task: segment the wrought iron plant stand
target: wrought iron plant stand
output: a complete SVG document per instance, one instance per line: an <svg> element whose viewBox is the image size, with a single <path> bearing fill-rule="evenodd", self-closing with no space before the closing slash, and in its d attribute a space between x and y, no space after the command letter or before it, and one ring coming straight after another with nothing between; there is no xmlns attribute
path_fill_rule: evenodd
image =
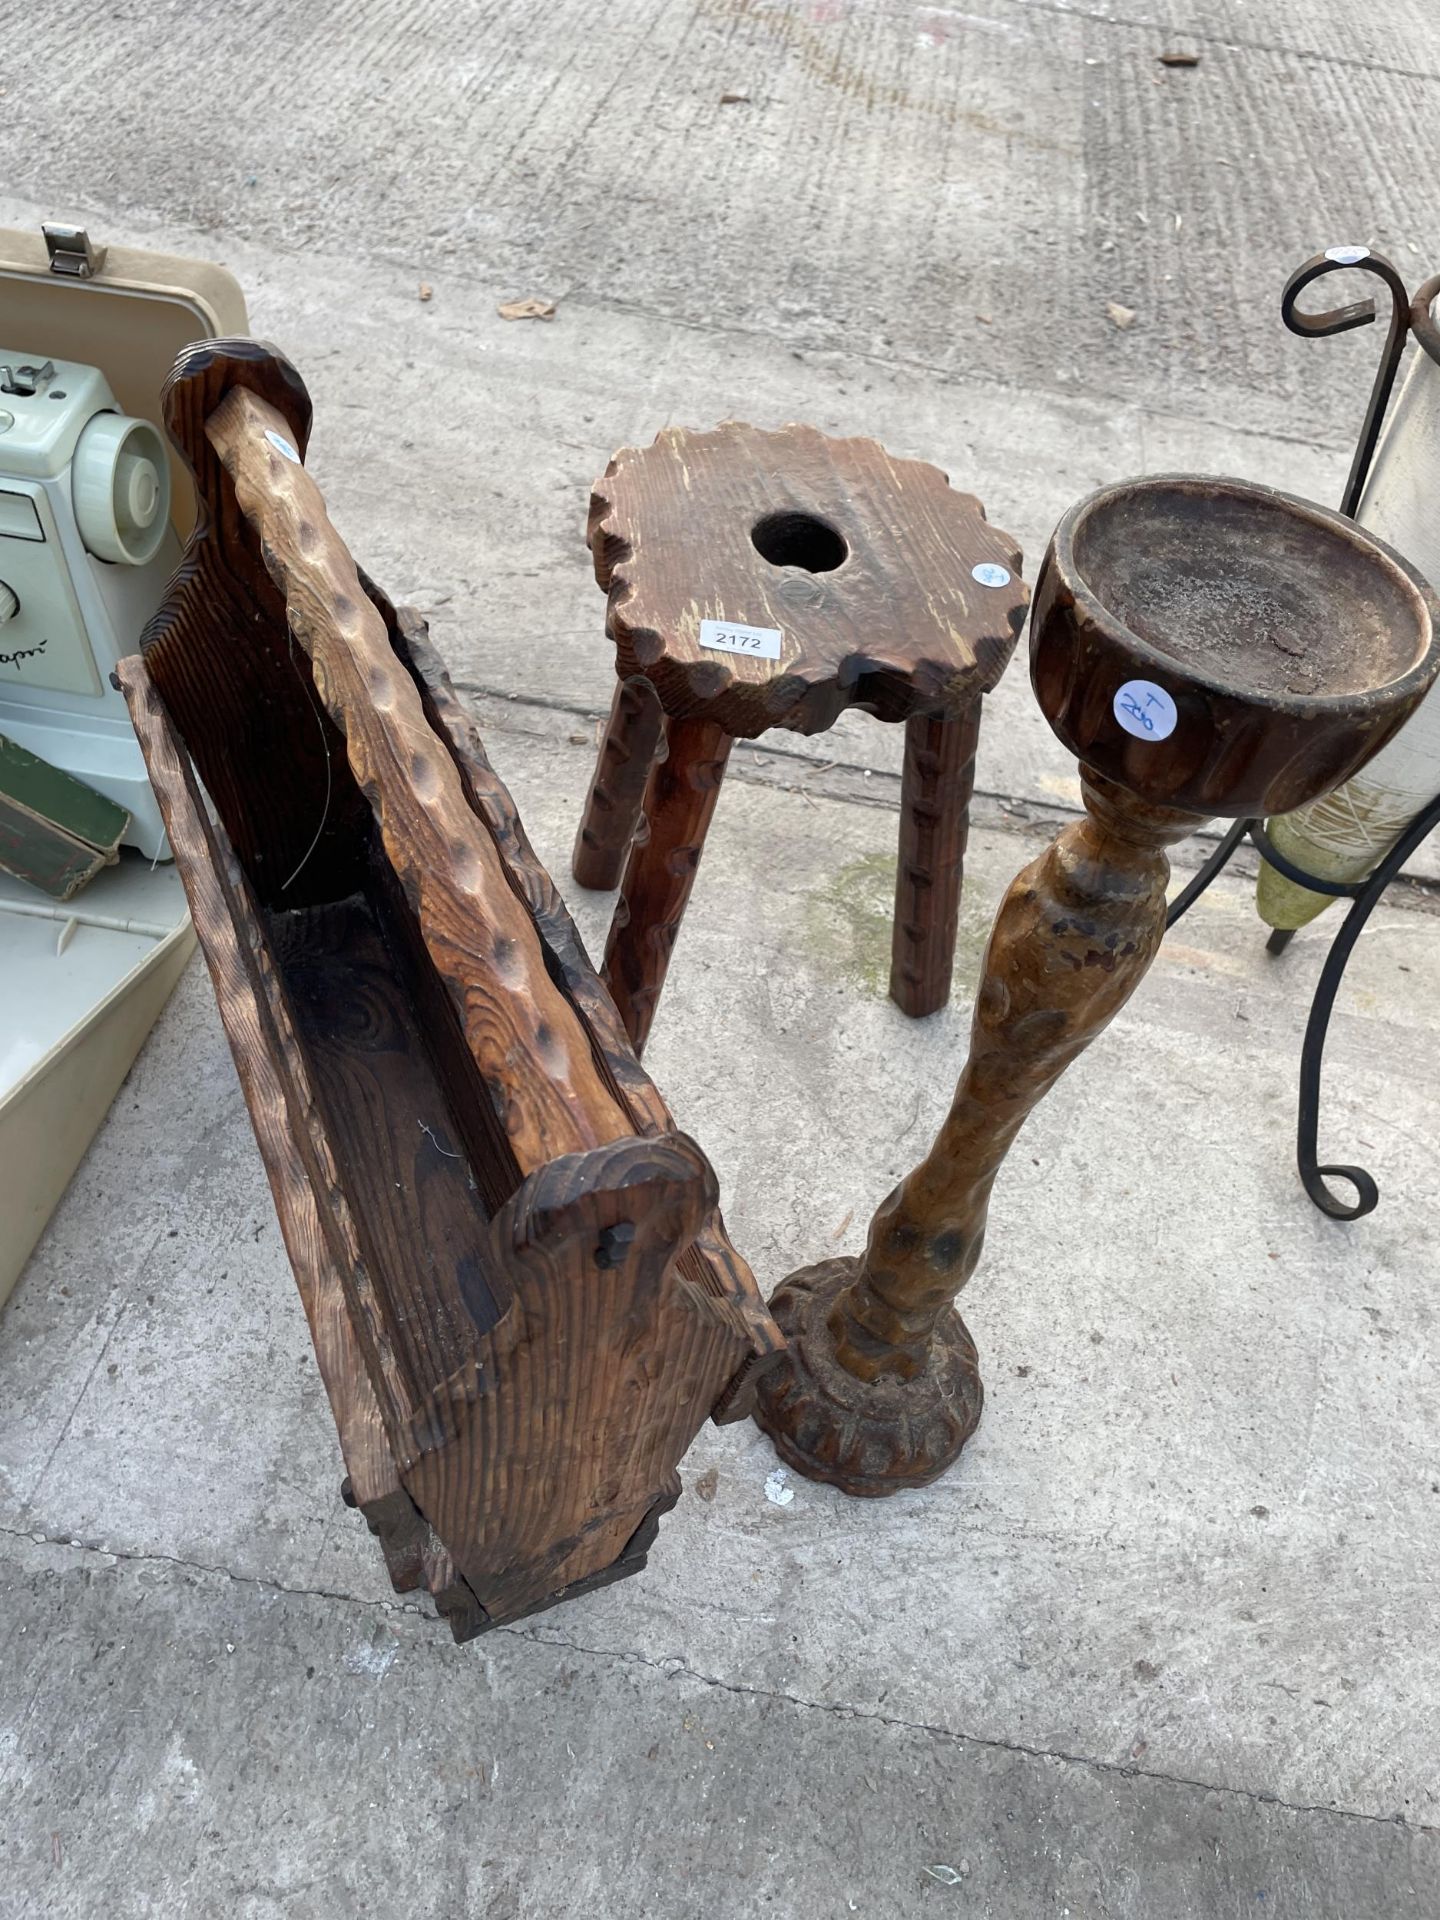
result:
<svg viewBox="0 0 1440 1920"><path fill-rule="evenodd" d="M1374 1211L1380 1194L1370 1171L1355 1164L1320 1163L1318 1145L1320 1090L1327 1030L1350 956L1373 910L1423 842L1440 824L1439 792L1416 815L1367 878L1350 882L1320 877L1297 864L1274 844L1261 817L1238 818L1169 907L1166 926L1173 926L1213 882L1247 838L1280 876L1313 892L1352 903L1330 945L1313 998L1301 1050L1297 1120L1297 1167L1305 1190L1318 1209L1336 1220L1356 1220ZM1352 519L1360 508L1407 340L1413 333L1418 349L1440 367L1440 334L1430 310L1440 290L1440 274L1426 281L1411 299L1395 266L1387 259L1363 247L1335 247L1303 263L1286 283L1280 308L1285 325L1303 337L1327 337L1374 322L1377 303L1370 297L1313 315L1297 306L1300 294L1315 281L1331 273L1361 270L1381 277L1392 296L1390 323L1339 510ZM1278 956L1295 936L1289 927L1272 930L1266 950ZM1344 1179L1355 1191L1354 1201L1341 1199L1327 1183Z"/></svg>

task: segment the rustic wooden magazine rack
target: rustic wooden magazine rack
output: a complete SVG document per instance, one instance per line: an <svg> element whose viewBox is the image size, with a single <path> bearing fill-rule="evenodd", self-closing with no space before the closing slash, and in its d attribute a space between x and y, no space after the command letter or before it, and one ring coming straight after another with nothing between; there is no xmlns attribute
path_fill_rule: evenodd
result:
<svg viewBox="0 0 1440 1920"><path fill-rule="evenodd" d="M418 621L360 576L303 464L312 410L300 377L278 353L247 340L187 348L166 385L166 425L195 477L201 516L165 605L119 675L163 811L251 1115L342 1444L349 1498L379 1537L397 1589L427 1588L461 1639L637 1569L680 1486L676 1465L705 1417L741 1419L782 1340L719 1217L714 1173L642 1070L569 918Z"/></svg>

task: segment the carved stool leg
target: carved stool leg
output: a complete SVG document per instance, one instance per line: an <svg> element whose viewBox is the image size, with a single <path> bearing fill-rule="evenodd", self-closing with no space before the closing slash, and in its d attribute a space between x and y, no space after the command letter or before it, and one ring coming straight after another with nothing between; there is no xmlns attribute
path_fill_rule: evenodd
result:
<svg viewBox="0 0 1440 1920"><path fill-rule="evenodd" d="M906 722L898 867L892 947L891 997L907 1016L919 1018L939 1010L949 998L980 721L979 698L957 715L916 715Z"/></svg>
<svg viewBox="0 0 1440 1920"><path fill-rule="evenodd" d="M658 698L647 679L639 677L618 681L574 848L572 870L579 885L605 891L618 885L628 849L638 823L647 781L660 738L662 712Z"/></svg>
<svg viewBox="0 0 1440 1920"><path fill-rule="evenodd" d="M691 719L665 722L666 755L652 766L644 802L645 824L633 841L607 944L602 975L638 1055L643 1050L691 891L733 739L710 721Z"/></svg>
<svg viewBox="0 0 1440 1920"><path fill-rule="evenodd" d="M973 1343L953 1304L982 1253L990 1190L1003 1159L1028 1114L1068 1066L1117 1013L1146 972L1164 934L1167 846L1194 831L1204 816L1148 805L1082 768L1086 818L1068 827L1012 883L993 926L975 1006L970 1051L947 1118L927 1158L895 1189L874 1215L863 1260L834 1259L791 1276L772 1297L771 1311L790 1343L788 1353L760 1383L756 1418L788 1465L854 1495L881 1495L930 1482L954 1461L979 1420L983 1396Z"/></svg>

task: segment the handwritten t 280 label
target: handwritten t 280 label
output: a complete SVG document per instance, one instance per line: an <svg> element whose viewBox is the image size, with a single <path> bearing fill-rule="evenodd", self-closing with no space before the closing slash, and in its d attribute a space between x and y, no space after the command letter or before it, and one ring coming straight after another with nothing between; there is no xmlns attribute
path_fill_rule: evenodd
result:
<svg viewBox="0 0 1440 1920"><path fill-rule="evenodd" d="M1173 698L1161 687L1148 681L1136 679L1124 683L1114 695L1113 710L1119 725L1137 738L1154 741L1164 740L1173 732L1177 723L1177 711Z"/></svg>
<svg viewBox="0 0 1440 1920"><path fill-rule="evenodd" d="M782 630L754 627L733 622L704 619L700 622L699 645L703 648L730 652L768 660L780 660Z"/></svg>

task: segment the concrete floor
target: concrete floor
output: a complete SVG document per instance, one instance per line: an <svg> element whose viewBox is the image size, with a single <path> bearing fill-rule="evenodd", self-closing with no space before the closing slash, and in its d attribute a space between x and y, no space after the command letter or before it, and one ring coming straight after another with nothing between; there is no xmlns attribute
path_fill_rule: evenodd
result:
<svg viewBox="0 0 1440 1920"><path fill-rule="evenodd" d="M966 1305L990 1388L984 1425L950 1480L876 1507L795 1480L788 1505L765 1498L775 1456L754 1428L706 1429L684 1471L717 1470L715 1499L683 1498L642 1576L466 1648L391 1593L365 1527L338 1502L339 1453L205 973L190 969L0 1323L0 1913L7 1915L848 1915L1433 1917L1440 1909L1440 1448L1435 1357L1440 946L1421 895L1397 892L1358 950L1333 1030L1321 1144L1378 1174L1381 1209L1355 1227L1323 1220L1291 1165L1295 1062L1323 933L1271 962L1239 876L1196 909L1124 1016L1035 1116L998 1185L986 1255ZM223 258L316 396L312 465L358 558L428 614L540 848L597 946L610 903L568 887L567 857L609 669L579 530L588 484L613 448L673 421L804 418L939 462L1037 557L1060 510L1098 481L1171 466L1230 471L1335 498L1377 341L1297 342L1278 325L1277 289L1294 263L1335 240L1370 240L1415 280L1436 264L1440 21L1425 0L1158 0L1114 21L1099 6L636 0L629 4L297 7L58 3L5 22L31 59L4 77L2 222L85 216L100 236ZM868 1212L929 1139L959 1066L979 949L1001 887L1075 795L1073 773L1015 671L989 706L954 1006L911 1026L883 998L899 739L871 721L738 753L648 1061L720 1172L731 1227L768 1288L795 1266L862 1241ZM501 322L497 301L533 292L559 302L553 324ZM1190 71L1155 63L1174 44L1202 52Z"/></svg>

